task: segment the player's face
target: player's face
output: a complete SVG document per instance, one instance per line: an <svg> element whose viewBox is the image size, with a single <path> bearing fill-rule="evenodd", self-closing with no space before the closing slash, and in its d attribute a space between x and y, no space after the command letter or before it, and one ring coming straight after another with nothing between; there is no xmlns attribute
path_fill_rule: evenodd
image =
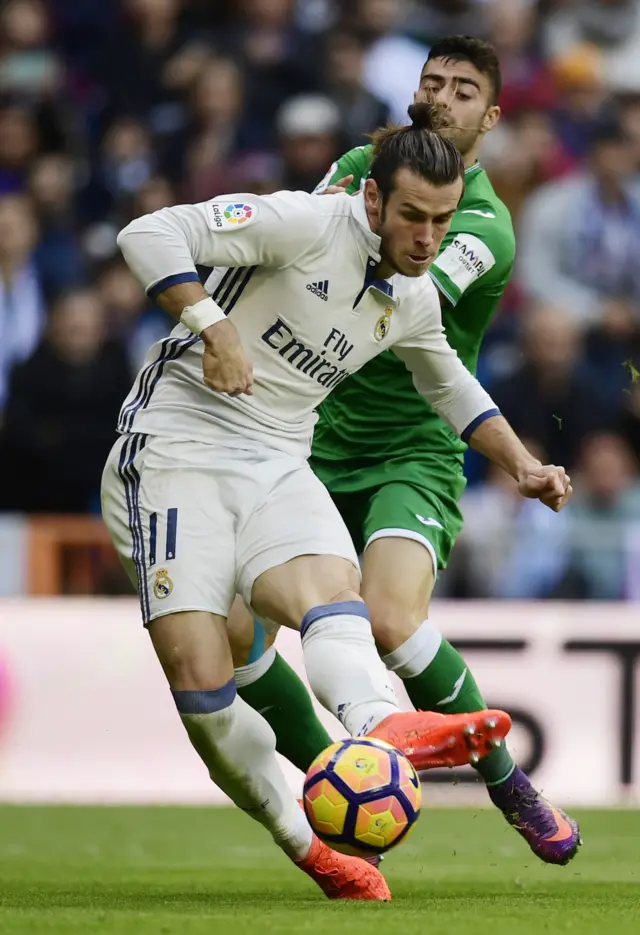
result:
<svg viewBox="0 0 640 935"><path fill-rule="evenodd" d="M415 95L416 99L430 98L445 108L445 121L446 127L441 134L451 139L463 156L477 144L479 136L492 129L499 117L500 109L492 104L492 88L488 79L469 62L444 59L436 59L426 63L421 76L419 91Z"/></svg>
<svg viewBox="0 0 640 935"><path fill-rule="evenodd" d="M374 228L382 240L381 251L384 265L406 276L415 277L423 275L438 253L443 239L448 231L462 194L463 182L460 177L451 185L435 186L407 168L402 168L396 173L395 184L383 207L375 181L369 179L365 185L365 196L371 217L376 219Z"/></svg>

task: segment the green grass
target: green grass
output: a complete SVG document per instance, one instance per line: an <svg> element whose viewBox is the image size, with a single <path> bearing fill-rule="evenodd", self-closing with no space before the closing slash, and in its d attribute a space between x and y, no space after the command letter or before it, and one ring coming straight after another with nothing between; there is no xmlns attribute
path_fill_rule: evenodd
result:
<svg viewBox="0 0 640 935"><path fill-rule="evenodd" d="M331 903L271 843L267 833L239 812L225 809L0 807L0 934L5 935L249 935L308 933L315 935L396 935L532 935L569 932L578 935L639 935L640 923L640 812L585 812L579 815L586 845L568 868L547 867L534 858L524 843L494 811L458 810L425 810L413 837L383 864L395 897L391 904Z"/></svg>

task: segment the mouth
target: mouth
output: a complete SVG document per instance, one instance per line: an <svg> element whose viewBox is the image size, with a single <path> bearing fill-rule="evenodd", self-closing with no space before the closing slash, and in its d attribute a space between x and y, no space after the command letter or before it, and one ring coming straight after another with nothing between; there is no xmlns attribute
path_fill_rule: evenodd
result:
<svg viewBox="0 0 640 935"><path fill-rule="evenodd" d="M416 265L422 265L429 262L432 259L430 255L408 255L409 260Z"/></svg>

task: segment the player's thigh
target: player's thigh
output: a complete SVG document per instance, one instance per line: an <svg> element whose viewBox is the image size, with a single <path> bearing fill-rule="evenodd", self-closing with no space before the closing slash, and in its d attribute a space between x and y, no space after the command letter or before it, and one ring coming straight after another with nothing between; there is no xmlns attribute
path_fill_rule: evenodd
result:
<svg viewBox="0 0 640 935"><path fill-rule="evenodd" d="M375 487L379 467L364 464L360 459L349 459L343 462L326 461L313 456L309 461L310 467L328 491L349 532L357 552L362 553L364 546L363 531L371 494L372 478Z"/></svg>
<svg viewBox="0 0 640 935"><path fill-rule="evenodd" d="M238 561L242 594L259 616L270 619L279 624L298 629L304 616L311 608L342 599L357 599L360 577L357 555L347 529L327 491L303 461L279 479L270 490L268 495L248 519L238 537Z"/></svg>
<svg viewBox="0 0 640 935"><path fill-rule="evenodd" d="M216 478L209 471L196 469L190 459L189 448L168 440L138 435L122 436L113 448L104 470L102 485L102 507L104 520L118 554L138 591L145 624L163 615L189 611L199 611L226 617L235 595L235 541L234 518L223 503Z"/></svg>
<svg viewBox="0 0 640 935"><path fill-rule="evenodd" d="M363 560L362 594L371 611L373 632L380 646L385 649L393 649L410 637L427 615L441 555L449 553L446 509L435 494L407 483L395 482L382 485L371 498L364 529L366 545Z"/></svg>
<svg viewBox="0 0 640 935"><path fill-rule="evenodd" d="M158 617L150 623L148 629L153 646L171 688L178 691L214 691L228 684L233 677L233 664L226 627L226 622L223 616L197 611L171 613Z"/></svg>

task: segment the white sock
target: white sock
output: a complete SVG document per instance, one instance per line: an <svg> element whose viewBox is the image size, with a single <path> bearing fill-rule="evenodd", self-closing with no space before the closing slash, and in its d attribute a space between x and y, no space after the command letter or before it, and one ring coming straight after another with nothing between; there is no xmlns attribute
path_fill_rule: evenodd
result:
<svg viewBox="0 0 640 935"><path fill-rule="evenodd" d="M442 643L442 636L439 630L428 620L424 620L418 629L402 644L395 650L383 657L383 662L388 669L396 674L402 679L408 679L420 675L433 661Z"/></svg>
<svg viewBox="0 0 640 935"><path fill-rule="evenodd" d="M301 860L308 854L312 840L312 832L305 815L288 786L275 756L275 736L268 723L236 694L235 681L231 681L216 691L188 692L172 691L181 718L193 745L207 767L212 780L242 809L268 829L279 846L294 860Z"/></svg>
<svg viewBox="0 0 640 935"><path fill-rule="evenodd" d="M369 732L390 714L399 712L400 708L386 669L376 650L366 605L355 600L320 606L309 611L303 620L301 632L306 671L312 690L322 705L337 717L352 736L360 736Z"/></svg>
<svg viewBox="0 0 640 935"><path fill-rule="evenodd" d="M266 673L276 660L276 651L275 646L271 646L254 662L235 669L235 680L238 687L243 688L249 686L257 681Z"/></svg>

